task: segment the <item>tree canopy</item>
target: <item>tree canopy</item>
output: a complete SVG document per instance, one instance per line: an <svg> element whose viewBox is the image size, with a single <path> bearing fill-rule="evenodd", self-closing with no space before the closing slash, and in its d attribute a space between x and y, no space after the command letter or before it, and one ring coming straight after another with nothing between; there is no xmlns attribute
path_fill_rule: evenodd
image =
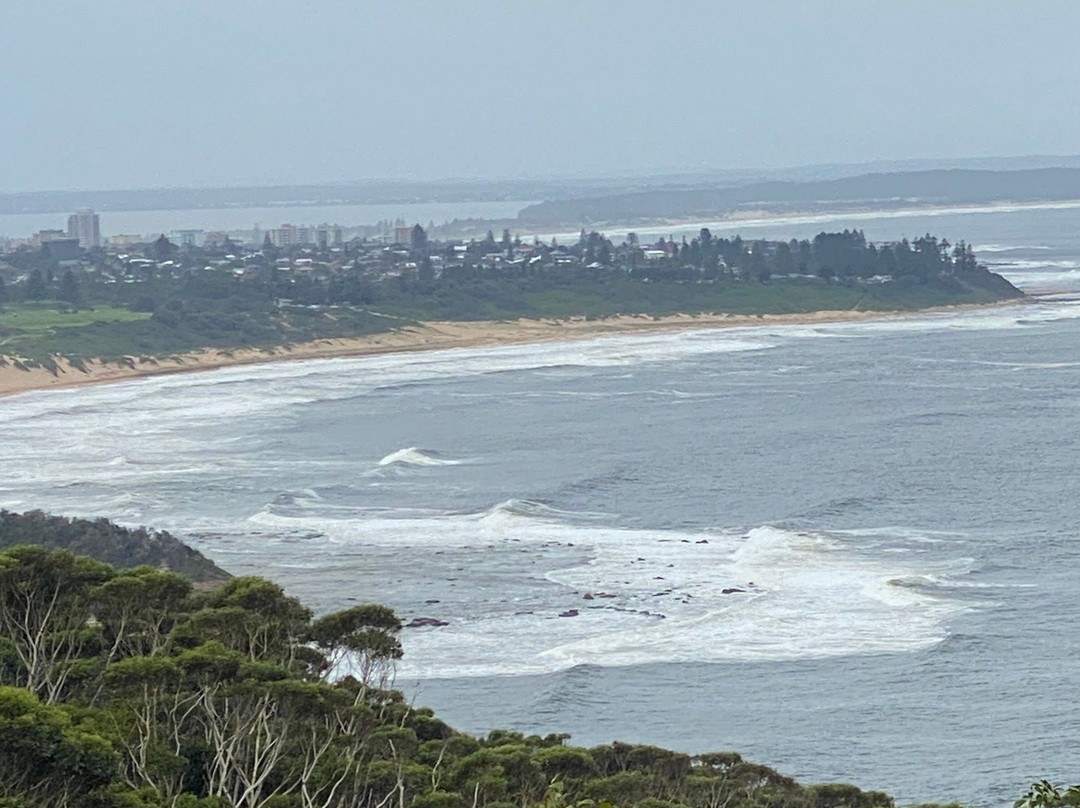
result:
<svg viewBox="0 0 1080 808"><path fill-rule="evenodd" d="M253 577L232 578L212 592L198 592L178 574L146 567L122 570L64 551L21 545L0 554L0 808L473 808L587 808L892 808L888 796L847 785L803 787L766 767L745 762L734 752L692 756L651 747L617 743L590 749L568 746L564 735L540 737L499 730L482 739L456 732L425 709L408 704L392 686L402 624L390 609L370 603L314 618L311 611L270 581Z"/></svg>

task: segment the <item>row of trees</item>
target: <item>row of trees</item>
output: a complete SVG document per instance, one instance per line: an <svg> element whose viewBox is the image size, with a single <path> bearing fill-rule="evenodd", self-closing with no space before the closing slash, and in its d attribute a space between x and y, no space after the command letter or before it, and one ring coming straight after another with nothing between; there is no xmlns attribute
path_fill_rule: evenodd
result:
<svg viewBox="0 0 1080 808"><path fill-rule="evenodd" d="M16 300L21 301L42 301L48 299L53 299L76 305L82 301L81 286L74 272L68 268L58 275L51 270L32 269L25 282L10 286L0 277L0 304Z"/></svg>
<svg viewBox="0 0 1080 808"><path fill-rule="evenodd" d="M747 241L737 235L730 239L715 237L704 227L695 238L679 242L660 239L653 249L666 255L660 260L646 261L636 235L631 233L623 244L617 245L595 232L582 232L577 243L568 249L587 263L625 266L645 278L679 277L679 270L693 269L699 272L681 276L730 277L763 280L776 275L814 275L826 278L915 277L923 281L933 277L977 270L979 266L971 246L962 241L954 246L947 241L928 234L916 239L878 245L867 241L863 232L854 230L831 233L822 232L811 240L769 241L765 240Z"/></svg>
<svg viewBox="0 0 1080 808"><path fill-rule="evenodd" d="M890 808L890 798L846 785L807 787L730 753L694 756L618 743L586 750L565 745L566 736L536 737L498 731L481 740L455 732L425 709L415 709L391 688L394 663L401 653L399 619L387 608L367 604L318 618L274 584L258 578L233 578L213 592L196 592L183 577L149 567L121 570L63 551L24 546L0 554L0 805L4 808L562 808L566 805L665 808Z"/></svg>

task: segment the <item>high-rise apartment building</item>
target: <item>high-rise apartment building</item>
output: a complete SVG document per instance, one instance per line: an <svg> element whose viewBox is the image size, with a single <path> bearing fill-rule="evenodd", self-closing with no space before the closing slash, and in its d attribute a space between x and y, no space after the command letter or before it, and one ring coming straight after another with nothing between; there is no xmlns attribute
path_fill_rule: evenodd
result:
<svg viewBox="0 0 1080 808"><path fill-rule="evenodd" d="M273 245L280 248L293 246L302 243L299 238L298 228L291 224L283 224L277 228L272 228L267 231L270 240Z"/></svg>
<svg viewBox="0 0 1080 808"><path fill-rule="evenodd" d="M316 245L323 248L342 243L343 233L341 227L324 224L319 226L283 224L278 228L272 228L266 231L272 244L280 248L303 245Z"/></svg>
<svg viewBox="0 0 1080 808"><path fill-rule="evenodd" d="M67 233L68 237L78 239L79 246L84 249L97 248L101 246L101 240L99 216L90 209L81 209L68 217L68 224Z"/></svg>
<svg viewBox="0 0 1080 808"><path fill-rule="evenodd" d="M203 245L205 238L204 231L200 229L183 229L171 231L169 238L172 242L179 245L182 248L190 248L199 247Z"/></svg>

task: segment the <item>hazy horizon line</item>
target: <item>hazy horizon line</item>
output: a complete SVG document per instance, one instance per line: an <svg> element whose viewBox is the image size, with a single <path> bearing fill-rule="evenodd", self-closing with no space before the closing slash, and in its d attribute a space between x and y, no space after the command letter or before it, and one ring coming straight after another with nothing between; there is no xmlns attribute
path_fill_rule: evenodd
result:
<svg viewBox="0 0 1080 808"><path fill-rule="evenodd" d="M947 170L950 164L972 164L1015 161L1045 161L1060 160L1080 162L1080 153L1072 154L1020 154L967 157L916 158L883 158L867 161L808 163L768 166L732 167L678 167L647 169L639 173L615 171L607 172L564 174L524 174L493 177L460 175L435 177L397 176L373 176L335 180L268 181L233 182L214 185L195 184L95 187L41 188L20 190L0 189L0 196L10 197L55 194L258 189L313 187L401 185L419 187L442 184L457 185L487 185L519 183L574 183L578 184L643 181L662 179L688 178L699 175L706 181L710 175L742 175L747 180L760 173L765 180L770 175L792 172L849 169L867 169L895 166L896 170L879 173L902 173L909 166L922 165ZM1010 171L1024 168L1000 168L987 170ZM1046 165L1041 168L1066 168L1071 166Z"/></svg>

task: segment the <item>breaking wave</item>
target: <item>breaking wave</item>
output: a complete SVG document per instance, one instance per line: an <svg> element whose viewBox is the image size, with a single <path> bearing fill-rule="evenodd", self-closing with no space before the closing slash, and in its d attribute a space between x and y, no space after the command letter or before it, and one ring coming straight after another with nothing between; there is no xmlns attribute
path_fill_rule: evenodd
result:
<svg viewBox="0 0 1080 808"><path fill-rule="evenodd" d="M416 580L418 567L430 564L430 575L397 605L404 616L437 617L450 625L406 632L402 677L430 678L536 674L589 665L606 667L671 662L715 662L798 659L911 651L931 647L948 637L948 618L973 605L970 597L950 598L949 582L970 574L970 567L928 559L934 547L899 534L892 540L905 548L902 554L863 551L845 535L800 531L765 524L748 530L686 531L619 527L602 514L567 512L533 500L513 499L476 513L380 514L354 512L351 518L328 518L325 508L289 516L264 510L247 521L262 534L320 536L307 544L308 556L359 557L378 552L382 565L397 557L397 566L382 571L388 579ZM906 586L902 581L940 581L937 587ZM350 580L348 567L335 570L343 582ZM875 538L878 545L889 543L888 530Z"/></svg>
<svg viewBox="0 0 1080 808"><path fill-rule="evenodd" d="M462 461L441 458L435 451L424 450L414 447L410 447L398 450L387 455L378 461L377 466L384 467L396 465L409 466L448 466L459 465Z"/></svg>

